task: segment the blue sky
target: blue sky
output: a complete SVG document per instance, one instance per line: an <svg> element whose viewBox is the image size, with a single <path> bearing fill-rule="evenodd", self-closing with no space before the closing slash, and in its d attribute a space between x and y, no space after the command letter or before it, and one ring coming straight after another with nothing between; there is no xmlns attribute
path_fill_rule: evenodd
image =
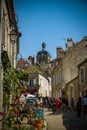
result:
<svg viewBox="0 0 87 130"><path fill-rule="evenodd" d="M18 17L18 26L19 30L22 34L22 36L20 39L20 53L22 54L23 58L28 58L28 56L36 56L37 52L41 50L42 48L42 43L45 42L46 44L46 50L48 50L50 52L52 59L56 58L56 47L58 46L62 46L63 49L65 49L66 40L63 39L71 38L76 42L80 41L84 36L87 36L87 1L85 0L14 0L14 2L15 12Z"/></svg>

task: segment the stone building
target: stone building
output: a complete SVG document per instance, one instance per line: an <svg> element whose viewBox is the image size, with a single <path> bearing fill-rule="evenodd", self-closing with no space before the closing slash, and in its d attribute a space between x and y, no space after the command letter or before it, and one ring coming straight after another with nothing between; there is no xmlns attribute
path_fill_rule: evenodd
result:
<svg viewBox="0 0 87 130"><path fill-rule="evenodd" d="M28 85L27 86L28 90L27 91L32 94L36 94L35 95L46 97L44 96L51 96L51 77L49 76L48 78L48 75L39 73L39 72L31 74L30 74L28 78Z"/></svg>
<svg viewBox="0 0 87 130"><path fill-rule="evenodd" d="M78 99L78 96L85 97L83 96L87 96L87 57L86 59L81 62L81 63L77 65L78 72L78 76L66 84L65 90L66 92L66 97L67 97L69 101L69 105L70 103L71 98L73 98L75 102L75 105Z"/></svg>
<svg viewBox="0 0 87 130"><path fill-rule="evenodd" d="M26 86L28 90L27 91L32 94L34 94L40 96L50 96L50 98L52 94L50 93L52 93L51 86L51 70L49 64L50 66L51 57L49 52L45 50L46 44L44 43L42 43L42 51L39 51L36 56L36 61L35 63L35 58L33 56L29 56L28 59L29 60L25 60L22 58L18 61L17 68L19 71L22 70L27 70L27 72L29 68L31 72L32 71L34 72L29 73L28 78L27 76L27 81L22 81L20 82Z"/></svg>
<svg viewBox="0 0 87 130"><path fill-rule="evenodd" d="M51 65L50 67L51 63L50 65L51 59L51 55L50 54L46 49L46 43L43 42L42 45L42 50L38 52L37 53L36 58L36 62L43 70L46 75L46 77L43 77L47 79L48 85L44 86L43 84L43 92L44 92L43 96L51 96L52 95L51 92L52 94L51 87ZM42 79L41 81L43 81ZM45 92L46 91L48 92Z"/></svg>
<svg viewBox="0 0 87 130"><path fill-rule="evenodd" d="M83 97L86 96L87 96L87 58L84 60L79 64L78 65L78 74L79 78L78 82L79 94L79 95Z"/></svg>
<svg viewBox="0 0 87 130"><path fill-rule="evenodd" d="M29 61L28 63L28 60L21 58L20 58L17 63L17 70L20 71L27 70L27 69L32 67L32 65Z"/></svg>
<svg viewBox="0 0 87 130"><path fill-rule="evenodd" d="M58 61L58 63L54 68L52 71L52 96L57 98L58 97L62 97L62 60Z"/></svg>
<svg viewBox="0 0 87 130"><path fill-rule="evenodd" d="M17 60L17 55L19 51L19 38L21 35L21 33L19 33L17 25L17 15L15 13L13 0L1 0L0 3L0 10L1 8L0 13L1 13L0 18L1 22L0 20L1 27L0 30L1 28L0 33L1 33L0 36L0 110L2 113L3 109L3 88L2 84L3 78L3 70L4 72L7 67L8 69L8 61L11 67L12 66L14 68L16 68Z"/></svg>
<svg viewBox="0 0 87 130"><path fill-rule="evenodd" d="M1 46L2 40L1 42L2 33L2 29L1 16L1 0L0 1L0 113L3 109L3 92L2 79L3 76L1 75L3 74L2 70L1 57ZM1 120L0 123L0 130L2 127ZM2 119L1 114L0 116L0 120Z"/></svg>
<svg viewBox="0 0 87 130"><path fill-rule="evenodd" d="M41 69L39 65L34 63L34 65L33 65L28 61L30 60L24 60L23 58L19 60L18 63L17 68L20 72L22 69L22 71L26 70L25 71L29 72L26 78L27 79L20 80L19 83L24 86L26 86L27 91L28 93L40 96L51 96L51 77L48 73Z"/></svg>
<svg viewBox="0 0 87 130"><path fill-rule="evenodd" d="M75 44L72 39L68 39L67 42L67 47L63 54L64 54L61 60L61 65L62 63L61 68L62 66L61 70L62 74L61 73L62 77L61 75L62 86L61 90L62 90L61 92L63 95L67 93L72 94L70 95L69 95L68 99L71 100L70 97L71 99L73 95L77 95L75 94L76 90L75 92L74 88L79 86L77 85L79 84L74 84L77 86L72 85L73 87L73 90L68 84L69 89L67 88L66 90L66 84L71 82L72 81L77 77L78 77L78 69L77 65L81 63L86 57L87 59L87 37L85 36L81 41ZM53 76L52 77L53 82L56 82L53 80L57 78L56 77L56 75L58 80L58 74L57 74L59 70L57 71L55 71L57 73L54 73L54 71L55 69L55 68L51 71L53 72ZM58 62L57 66L61 66L60 65L60 62ZM53 84L52 85L52 90L53 88ZM54 88L56 87L54 84ZM59 93L57 92L55 91L55 93ZM56 69L57 68L59 67L56 67ZM68 92L65 91L67 90ZM55 77L54 79L53 78L54 77ZM53 95L55 95L54 93ZM59 85L58 86L59 88Z"/></svg>
<svg viewBox="0 0 87 130"><path fill-rule="evenodd" d="M76 103L78 99L79 93L78 79L78 76L76 77L66 84L65 89L65 96L68 100L69 104L70 107L71 98L72 99L73 97L74 101L76 107Z"/></svg>
<svg viewBox="0 0 87 130"><path fill-rule="evenodd" d="M49 52L46 50L45 51L46 45L45 43L42 43L42 50L37 53L36 58L36 62L39 64L41 64L39 65L45 69L47 69L49 64L51 60L51 56Z"/></svg>
<svg viewBox="0 0 87 130"><path fill-rule="evenodd" d="M62 84L63 86L61 87L65 88L66 84L71 81L78 76L78 69L77 65L81 63L86 57L87 59L87 37L85 36L81 41L75 44L71 47L70 47L66 50L65 55L63 59L63 63L62 70L63 74L61 75L63 75L63 79L62 80L63 84ZM74 89L70 88L72 89L69 89L69 93L74 93L73 95L75 95L75 94L74 91L75 92ZM70 98L72 98L70 94L69 101L70 100L71 100ZM74 86L77 87L79 86ZM71 92L72 90L73 92Z"/></svg>
<svg viewBox="0 0 87 130"><path fill-rule="evenodd" d="M62 61L63 57L64 57L65 53L61 46L58 46L56 49L56 57L58 57L50 62L51 66L52 81L52 96L57 98L58 97L62 97L64 94L62 84L63 84L62 79L63 78L62 73L63 75L62 68L62 63L63 65Z"/></svg>
<svg viewBox="0 0 87 130"><path fill-rule="evenodd" d="M2 20L1 18L2 22L2 44L1 46L3 54L2 57L2 62L4 58L7 54L8 59L9 58L11 66L15 68L16 68L17 60L17 55L19 52L19 39L21 35L21 34L18 30L17 24L18 22L18 17L15 13L13 0L2 0L2 7L1 5L2 9L1 16Z"/></svg>
<svg viewBox="0 0 87 130"><path fill-rule="evenodd" d="M64 88L65 84L73 79L77 76L78 76L78 70L77 65L83 61L87 56L87 37L85 36L81 41L68 48L65 52L65 54L63 60L63 69L62 67L63 71L64 78L63 81L63 86Z"/></svg>

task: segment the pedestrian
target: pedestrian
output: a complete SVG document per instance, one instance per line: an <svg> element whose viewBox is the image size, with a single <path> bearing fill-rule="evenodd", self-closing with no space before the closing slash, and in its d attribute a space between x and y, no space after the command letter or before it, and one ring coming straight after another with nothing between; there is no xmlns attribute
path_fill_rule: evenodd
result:
<svg viewBox="0 0 87 130"><path fill-rule="evenodd" d="M68 100L69 99L65 98L65 111L69 110L68 109Z"/></svg>
<svg viewBox="0 0 87 130"><path fill-rule="evenodd" d="M81 115L82 106L82 102L81 97L79 97L76 105L77 111L77 116L80 117Z"/></svg>
<svg viewBox="0 0 87 130"><path fill-rule="evenodd" d="M58 97L58 99L56 99L56 107L57 109L55 113L56 114L60 112L61 105L61 101Z"/></svg>
<svg viewBox="0 0 87 130"><path fill-rule="evenodd" d="M53 99L52 111L55 115L57 109L56 105L56 101L57 100Z"/></svg>
<svg viewBox="0 0 87 130"><path fill-rule="evenodd" d="M83 113L86 114L87 114L87 96L84 96L83 101Z"/></svg>
<svg viewBox="0 0 87 130"><path fill-rule="evenodd" d="M70 104L71 110L74 110L74 101L72 97Z"/></svg>
<svg viewBox="0 0 87 130"><path fill-rule="evenodd" d="M66 111L66 100L63 96L62 101L62 110L65 111Z"/></svg>

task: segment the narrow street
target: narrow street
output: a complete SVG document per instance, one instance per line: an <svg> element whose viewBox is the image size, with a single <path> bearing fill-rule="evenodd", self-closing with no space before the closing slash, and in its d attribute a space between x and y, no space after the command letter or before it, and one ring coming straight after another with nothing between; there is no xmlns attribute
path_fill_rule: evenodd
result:
<svg viewBox="0 0 87 130"><path fill-rule="evenodd" d="M47 130L86 130L87 128L87 115L83 115L82 113L81 117L77 117L76 112L69 112L71 111L66 112L62 112L59 114L55 114L57 115L53 114L50 110L49 112L48 109L45 109L45 118L47 121Z"/></svg>
<svg viewBox="0 0 87 130"><path fill-rule="evenodd" d="M82 115L78 118L76 111L71 111L69 110L77 110L79 116L79 112L84 109L84 113L87 113L87 4L86 0L27 0L27 2L24 0L0 0L0 63L0 130L87 130L87 114ZM52 112L56 113L61 110L66 110L54 115ZM68 109L69 111L64 112ZM53 111L49 110L51 108Z"/></svg>

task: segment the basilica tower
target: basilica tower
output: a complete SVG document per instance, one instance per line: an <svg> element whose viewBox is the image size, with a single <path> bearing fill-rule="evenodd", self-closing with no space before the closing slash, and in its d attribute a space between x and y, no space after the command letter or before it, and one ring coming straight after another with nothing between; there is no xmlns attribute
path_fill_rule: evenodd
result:
<svg viewBox="0 0 87 130"><path fill-rule="evenodd" d="M41 66L45 68L47 68L49 64L51 59L51 55L50 54L46 49L46 43L43 42L42 45L42 50L38 52L36 58L36 62Z"/></svg>

